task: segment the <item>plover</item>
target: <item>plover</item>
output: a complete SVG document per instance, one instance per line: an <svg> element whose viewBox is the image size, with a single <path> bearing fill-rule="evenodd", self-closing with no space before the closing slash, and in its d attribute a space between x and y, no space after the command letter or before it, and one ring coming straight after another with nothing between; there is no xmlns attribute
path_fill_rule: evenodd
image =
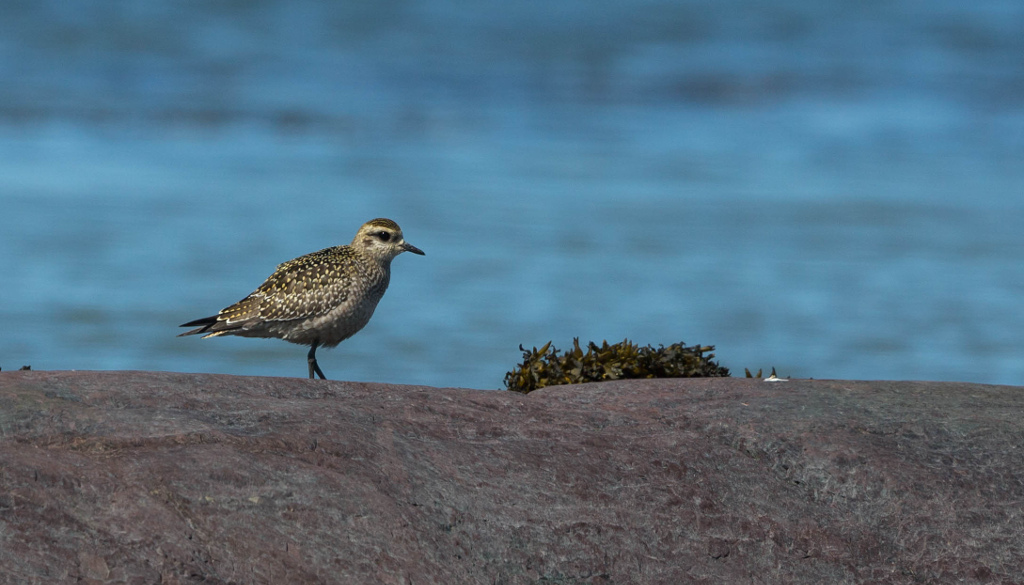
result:
<svg viewBox="0 0 1024 585"><path fill-rule="evenodd" d="M311 346L307 356L309 377L313 380L315 372L322 379L326 379L316 360L315 352L318 347L333 347L361 330L368 322L389 284L391 261L404 251L425 255L420 249L405 242L401 228L391 219L377 218L362 225L351 244L332 247L304 255L279 265L273 274L253 292L240 301L223 309L216 315L184 323L181 327L197 327L178 336L205 334L203 338L230 335L249 337L279 338L293 343Z"/></svg>

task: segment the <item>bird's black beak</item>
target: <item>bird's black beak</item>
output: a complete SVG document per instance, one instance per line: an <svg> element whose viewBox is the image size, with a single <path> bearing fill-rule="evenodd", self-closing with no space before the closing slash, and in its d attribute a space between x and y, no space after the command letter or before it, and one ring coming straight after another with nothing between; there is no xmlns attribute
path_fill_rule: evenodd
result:
<svg viewBox="0 0 1024 585"><path fill-rule="evenodd" d="M416 247L408 243L403 243L401 248L405 251L411 252L418 255L426 255L423 251Z"/></svg>

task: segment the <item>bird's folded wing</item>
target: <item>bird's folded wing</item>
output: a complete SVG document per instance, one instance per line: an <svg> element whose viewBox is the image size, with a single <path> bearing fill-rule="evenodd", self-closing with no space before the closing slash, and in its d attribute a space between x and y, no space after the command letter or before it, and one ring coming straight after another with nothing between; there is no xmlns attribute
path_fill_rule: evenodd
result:
<svg viewBox="0 0 1024 585"><path fill-rule="evenodd" d="M329 262L324 259L313 258L301 263L294 261L284 264L254 292L241 301L221 311L220 317L228 322L243 321L255 318L265 321L283 321L313 317L324 314L348 300L351 288L351 279L344 276L353 269L350 263Z"/></svg>

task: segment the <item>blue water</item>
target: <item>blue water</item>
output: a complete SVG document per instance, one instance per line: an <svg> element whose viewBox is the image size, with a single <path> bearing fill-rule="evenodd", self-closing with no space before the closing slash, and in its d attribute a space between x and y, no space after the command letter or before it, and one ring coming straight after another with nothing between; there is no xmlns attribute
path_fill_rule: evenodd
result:
<svg viewBox="0 0 1024 585"><path fill-rule="evenodd" d="M847 2L494 2L344 3L267 0L256 3L24 2L0 7L0 368L142 369L304 377L305 349L276 340L176 338L179 323L211 314L246 295L285 259L350 240L361 222L391 216L427 255L396 258L390 288L369 326L337 349L318 352L329 378L499 389L504 373L520 360L519 344L569 346L572 339L713 344L720 362L736 373L770 367L793 377L949 380L1024 385L1024 4L1017 1Z"/></svg>

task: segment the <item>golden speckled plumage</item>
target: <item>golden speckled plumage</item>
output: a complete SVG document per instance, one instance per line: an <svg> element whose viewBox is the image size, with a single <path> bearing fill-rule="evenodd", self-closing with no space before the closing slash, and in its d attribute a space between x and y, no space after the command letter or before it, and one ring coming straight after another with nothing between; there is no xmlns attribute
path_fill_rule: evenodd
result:
<svg viewBox="0 0 1024 585"><path fill-rule="evenodd" d="M312 346L308 357L310 378L316 373L324 377L316 363L315 351L318 346L332 347L356 333L366 325L387 288L390 278L390 265L393 258L405 251L423 255L421 250L405 242L400 227L392 220L379 218L363 224L350 245L331 247L299 257L279 265L273 274L252 293L240 301L223 309L215 316L192 321L183 325L196 328L180 335L204 334L204 338L225 335L278 338L295 343Z"/></svg>

